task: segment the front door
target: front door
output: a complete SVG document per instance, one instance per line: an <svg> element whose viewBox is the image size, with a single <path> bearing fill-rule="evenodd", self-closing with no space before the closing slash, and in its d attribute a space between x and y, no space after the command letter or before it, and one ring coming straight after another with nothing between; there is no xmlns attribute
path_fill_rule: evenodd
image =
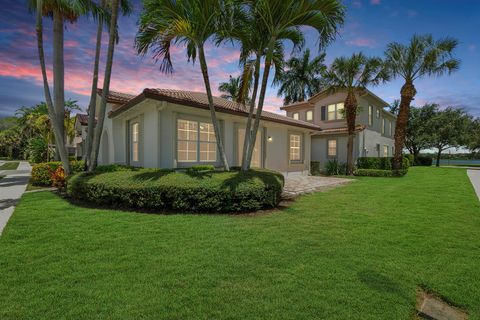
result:
<svg viewBox="0 0 480 320"><path fill-rule="evenodd" d="M262 167L261 154L261 146L262 148L261 140L262 142L261 134L261 130L259 129L257 133L253 154L252 153L251 167L255 167L260 168ZM239 165L241 165L242 161L243 153L243 148L245 136L245 128L239 128L238 130L237 153L237 160Z"/></svg>

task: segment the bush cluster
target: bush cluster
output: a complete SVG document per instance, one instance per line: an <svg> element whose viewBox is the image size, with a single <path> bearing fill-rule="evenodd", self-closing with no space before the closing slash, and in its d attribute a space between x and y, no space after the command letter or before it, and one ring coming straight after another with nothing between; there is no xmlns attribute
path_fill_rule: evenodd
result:
<svg viewBox="0 0 480 320"><path fill-rule="evenodd" d="M321 170L320 163L319 161L311 161L310 166L310 171L311 175L315 175L313 176L319 175L321 174Z"/></svg>
<svg viewBox="0 0 480 320"><path fill-rule="evenodd" d="M347 167L346 163L339 163L337 159L332 159L334 160L330 160L326 163L325 170L326 174L329 175L345 175L346 173L346 167Z"/></svg>
<svg viewBox="0 0 480 320"><path fill-rule="evenodd" d="M215 167L212 165L195 165L186 169L186 172L190 174L195 174L204 172L213 171L215 170Z"/></svg>
<svg viewBox="0 0 480 320"><path fill-rule="evenodd" d="M355 171L355 175L358 176L379 177L399 177L403 176L407 173L407 169L395 170L394 170L372 169L358 169Z"/></svg>
<svg viewBox="0 0 480 320"><path fill-rule="evenodd" d="M433 160L431 157L423 156L417 156L414 160L414 165L417 166L432 166Z"/></svg>
<svg viewBox="0 0 480 320"><path fill-rule="evenodd" d="M246 172L237 171L223 172L212 171L204 172L198 172L194 175L170 170L138 169L136 170L107 172L101 173L82 173L72 176L67 186L67 194L74 199L105 206L131 208L159 211L206 212L247 212L277 206L280 200L284 181L281 173L265 170L250 170Z"/></svg>
<svg viewBox="0 0 480 320"><path fill-rule="evenodd" d="M357 160L357 169L366 169L387 170L392 170L394 158L392 157L359 157ZM404 156L402 164L402 169L408 170L410 163L409 158Z"/></svg>
<svg viewBox="0 0 480 320"><path fill-rule="evenodd" d="M56 170L60 167L63 169L62 162L44 162L46 163L41 163L33 165L31 175L31 180L33 185L42 186L53 186L53 176ZM84 161L71 161L70 166L73 173L82 172L84 168ZM61 177L60 170L56 176L56 184L61 184L58 177Z"/></svg>

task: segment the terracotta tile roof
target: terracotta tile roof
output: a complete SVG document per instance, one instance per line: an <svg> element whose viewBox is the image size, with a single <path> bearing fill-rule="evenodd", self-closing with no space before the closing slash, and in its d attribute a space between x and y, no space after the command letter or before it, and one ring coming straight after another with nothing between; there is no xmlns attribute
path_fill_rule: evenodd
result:
<svg viewBox="0 0 480 320"><path fill-rule="evenodd" d="M78 113L75 115L77 119L82 126L84 126L88 125L88 114L82 114ZM96 120L95 118L95 122L96 124Z"/></svg>
<svg viewBox="0 0 480 320"><path fill-rule="evenodd" d="M337 128L323 129L322 131L315 134L313 135L321 135L340 134L347 134L348 132L348 128L346 127L341 127ZM365 125L356 125L355 130L356 133L363 131L366 127Z"/></svg>
<svg viewBox="0 0 480 320"><path fill-rule="evenodd" d="M291 109L289 108L294 107L308 105L313 107L315 105L313 104L307 100L307 101L298 102L292 103L291 104L280 107L281 110Z"/></svg>
<svg viewBox="0 0 480 320"><path fill-rule="evenodd" d="M107 102L110 103L119 104L123 104L127 102L135 97L135 95L109 90L109 94L107 98ZM98 87L97 92L100 95L102 95L103 90L99 88Z"/></svg>
<svg viewBox="0 0 480 320"><path fill-rule="evenodd" d="M142 93L122 105L115 108L109 113L109 117L114 117L147 98L190 106L199 108L208 109L208 101L206 93L180 90L145 88ZM299 127L302 127L314 130L321 130L319 126L312 123L293 119L273 112L263 111L261 117L263 120L281 123ZM218 112L222 112L234 114L242 116L248 116L248 108L242 104L218 97L213 97L215 107Z"/></svg>

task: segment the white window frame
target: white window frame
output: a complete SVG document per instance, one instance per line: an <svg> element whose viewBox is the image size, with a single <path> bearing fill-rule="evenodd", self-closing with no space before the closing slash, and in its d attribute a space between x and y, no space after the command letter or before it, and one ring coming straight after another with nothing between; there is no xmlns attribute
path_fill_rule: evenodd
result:
<svg viewBox="0 0 480 320"><path fill-rule="evenodd" d="M343 114L342 114L340 110L344 110L344 104L343 102L339 102L337 103L333 103L329 105L327 105L326 110L326 117L327 121L343 120L345 118ZM334 107L334 111L329 111L329 110L332 105ZM330 113L333 113L334 116L332 120L330 117ZM342 108L338 108L341 104Z"/></svg>
<svg viewBox="0 0 480 320"><path fill-rule="evenodd" d="M206 125L213 130L213 124L207 121L190 120L182 118L178 118L176 124L176 157L178 163L213 163L217 162L218 155L217 152L217 145L214 131L207 130L208 138L213 133L215 140L210 140L210 138L206 140L202 140L201 135L201 127ZM196 139L189 139L189 134L187 134L187 139L180 139L179 134L180 129L178 124L182 121L189 123L195 123L196 125L195 131L187 129L186 132L196 132ZM186 150L179 150L179 142L187 142L187 147L189 143L195 143L196 148L195 151L195 159L190 159L184 160L180 159L180 151L187 151L187 159L189 154L188 146ZM215 152L215 158L212 160L202 160L201 144L208 144L210 151L210 146L214 148ZM211 153L208 150L207 153Z"/></svg>
<svg viewBox="0 0 480 320"><path fill-rule="evenodd" d="M296 120L299 120L299 113L298 112L294 112L292 115L292 118Z"/></svg>
<svg viewBox="0 0 480 320"><path fill-rule="evenodd" d="M337 139L328 139L327 142L327 157L334 158L332 157L337 157L338 153L338 143ZM335 146L334 147L330 146L330 142L334 142L335 144ZM330 152L333 147L335 151L334 154Z"/></svg>
<svg viewBox="0 0 480 320"><path fill-rule="evenodd" d="M303 148L302 146L303 142L302 134L298 133L290 133L289 136L289 158L290 162L292 162L297 163L302 162L303 156L302 158Z"/></svg>
<svg viewBox="0 0 480 320"><path fill-rule="evenodd" d="M131 161L135 163L139 163L140 159L140 125L138 121L131 123L131 131L132 129L131 136L131 157L132 157Z"/></svg>
<svg viewBox="0 0 480 320"><path fill-rule="evenodd" d="M387 145L383 145L383 157L387 157L389 156L388 152L389 154L389 146Z"/></svg>
<svg viewBox="0 0 480 320"><path fill-rule="evenodd" d="M306 121L313 121L314 114L313 110L307 110L306 113ZM310 118L309 116L310 114Z"/></svg>
<svg viewBox="0 0 480 320"><path fill-rule="evenodd" d="M383 118L382 119L381 126L382 124L381 131L382 135L385 135L385 130L386 132L385 128L386 124L386 120L387 119Z"/></svg>

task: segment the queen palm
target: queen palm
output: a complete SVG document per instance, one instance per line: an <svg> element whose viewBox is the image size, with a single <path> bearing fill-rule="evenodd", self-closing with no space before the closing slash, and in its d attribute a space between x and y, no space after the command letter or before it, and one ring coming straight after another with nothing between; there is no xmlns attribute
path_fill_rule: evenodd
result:
<svg viewBox="0 0 480 320"><path fill-rule="evenodd" d="M225 170L229 170L228 164L220 132L220 128L213 103L213 99L204 47L206 42L213 39L230 25L230 21L235 21L234 16L228 14L236 11L233 5L233 1L209 0L144 0L144 9L140 17L139 30L135 40L138 53L145 54L151 50L155 59L162 59L160 69L164 72L173 72L170 49L173 44L181 44L186 46L189 60L195 61L198 55L208 101L212 124L214 128L218 151Z"/></svg>
<svg viewBox="0 0 480 320"><path fill-rule="evenodd" d="M276 76L274 83L280 86L277 95L280 96L284 96L284 105L291 103L304 101L315 94L320 91L321 74L327 69L324 63L325 53L322 53L310 60L310 50L307 48L301 57L291 57L285 64L285 70Z"/></svg>
<svg viewBox="0 0 480 320"><path fill-rule="evenodd" d="M434 40L432 35L414 35L411 39L409 44L406 45L395 42L389 44L385 53L385 58L391 73L394 78L399 77L403 79L404 83L400 91L401 99L397 118L394 138L395 138L394 168L399 170L402 166L402 153L404 145L410 105L417 92L414 84L415 80L429 76L440 76L444 74L450 74L459 68L460 61L454 57L453 53L458 44L457 40L450 38L443 38L439 40Z"/></svg>
<svg viewBox="0 0 480 320"><path fill-rule="evenodd" d="M64 93L64 22L67 21L73 23L81 16L91 14L96 18L106 18L101 9L91 0L74 0L70 1L62 0L30 0L29 5L32 10L36 10L36 23L37 45L39 53L39 60L41 68L45 98L54 133L57 152L62 161L66 175L70 174L70 168L68 160L68 156L65 145L65 137L64 120L65 116ZM45 59L43 44L43 16L52 17L53 21L53 100L51 94L46 70Z"/></svg>
<svg viewBox="0 0 480 320"><path fill-rule="evenodd" d="M281 1L273 0L258 0L252 1L252 15L257 23L258 28L257 32L261 34L265 44L265 58L260 93L252 132L250 136L250 141L255 141L259 125L264 103L270 70L272 63L274 54L278 45L278 40L292 38L301 38L303 34L300 27L311 27L319 34L319 44L325 44L334 38L337 32L338 24L343 23L344 15L344 7L338 0L285 0ZM248 147L246 160L248 166L251 162L254 146L251 142Z"/></svg>
<svg viewBox="0 0 480 320"><path fill-rule="evenodd" d="M362 53L356 53L349 57L340 57L335 59L324 75L324 79L326 90L332 92L342 91L347 93L344 102L345 114L348 131L347 154L347 175L353 175L353 149L355 133L356 119L358 108L357 96L364 94L368 85L376 85L389 79L389 76L384 63L380 58L371 58L367 57Z"/></svg>

